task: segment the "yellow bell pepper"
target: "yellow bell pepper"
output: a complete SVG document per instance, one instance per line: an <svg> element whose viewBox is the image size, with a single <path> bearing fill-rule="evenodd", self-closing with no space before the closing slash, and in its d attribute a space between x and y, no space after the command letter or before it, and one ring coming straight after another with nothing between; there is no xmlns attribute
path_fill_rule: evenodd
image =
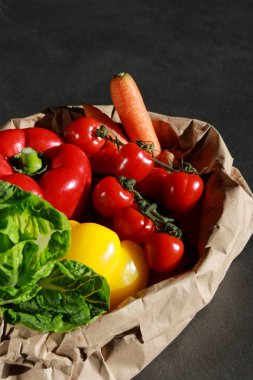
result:
<svg viewBox="0 0 253 380"><path fill-rule="evenodd" d="M95 223L79 223L75 221L69 221L72 227L71 240L71 245L67 254L64 258L81 262L90 267L99 274L106 278L110 287L110 308L111 310L118 306L124 299L147 286L149 270L144 257L143 249L137 244L131 241L121 241L116 233L108 228Z"/></svg>

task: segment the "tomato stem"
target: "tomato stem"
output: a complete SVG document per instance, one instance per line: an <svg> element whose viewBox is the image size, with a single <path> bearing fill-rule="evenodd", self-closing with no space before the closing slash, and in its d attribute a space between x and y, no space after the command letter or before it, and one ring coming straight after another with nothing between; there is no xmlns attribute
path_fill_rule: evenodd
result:
<svg viewBox="0 0 253 380"><path fill-rule="evenodd" d="M125 144L120 141L117 136L114 132L108 130L105 125L101 125L100 128L97 129L95 133L96 136L99 137L104 138L108 140L117 145L117 149L120 150L120 146L124 146Z"/></svg>
<svg viewBox="0 0 253 380"><path fill-rule="evenodd" d="M174 236L174 237L181 238L183 232L173 223L175 219L171 219L160 214L157 210L157 203L151 203L146 199L134 188L136 181L133 179L128 179L121 175L118 179L119 183L127 190L131 192L134 196L135 203L137 204L141 213L151 219L153 222L157 231L167 233Z"/></svg>
<svg viewBox="0 0 253 380"><path fill-rule="evenodd" d="M172 165L167 164L154 157L154 153L153 144L154 143L140 140L136 140L136 144L142 149L147 152L151 154L154 162L168 170L169 172L173 172L177 171L184 172L190 174L202 174L203 171L207 169L207 167L204 168L200 173L193 167L191 163L182 161L180 167L176 167ZM125 144L120 141L117 136L113 131L108 130L108 129L105 125L101 125L101 127L96 130L95 134L99 137L104 138L108 140L117 145L117 149L120 150L120 147L124 146Z"/></svg>
<svg viewBox="0 0 253 380"><path fill-rule="evenodd" d="M159 165L167 169L171 172L171 171L175 171L175 168L172 166L162 162L157 159L158 158L153 157L154 162L158 163Z"/></svg>

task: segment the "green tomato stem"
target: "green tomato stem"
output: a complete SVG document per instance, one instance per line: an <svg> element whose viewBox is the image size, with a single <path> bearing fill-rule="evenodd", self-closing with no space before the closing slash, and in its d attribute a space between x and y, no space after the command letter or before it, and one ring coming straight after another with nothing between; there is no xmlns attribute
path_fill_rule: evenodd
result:
<svg viewBox="0 0 253 380"><path fill-rule="evenodd" d="M206 167L199 173L198 172L190 163L181 161L181 167L175 167L172 165L167 164L159 160L155 157L154 156L153 145L152 141L151 143L140 140L136 140L135 142L140 148L149 153L152 155L153 161L166 169L170 172L184 172L190 174L202 174L203 171L207 169ZM101 125L101 127L96 130L96 136L107 139L116 145L117 145L117 149L120 150L120 147L124 146L125 144L120 141L117 136L113 131L109 131L107 127L105 125Z"/></svg>
<svg viewBox="0 0 253 380"><path fill-rule="evenodd" d="M174 237L181 238L182 232L177 226L173 224L174 220L169 218L162 215L157 211L157 207L156 203L151 203L140 194L134 187L136 181L132 179L128 179L122 176L118 178L119 183L127 190L131 192L134 196L135 201L138 206L140 212L145 216L146 216L152 220L154 224L157 231L167 233L174 236Z"/></svg>
<svg viewBox="0 0 253 380"><path fill-rule="evenodd" d="M110 141L116 145L118 150L120 149L120 146L124 146L125 144L120 141L117 136L114 132L108 130L105 125L101 125L100 128L97 129L95 133L96 136L99 137L106 139Z"/></svg>
<svg viewBox="0 0 253 380"><path fill-rule="evenodd" d="M153 157L153 161L157 163L161 166L169 170L170 171L175 171L175 168L172 166L164 163L157 159L158 158Z"/></svg>

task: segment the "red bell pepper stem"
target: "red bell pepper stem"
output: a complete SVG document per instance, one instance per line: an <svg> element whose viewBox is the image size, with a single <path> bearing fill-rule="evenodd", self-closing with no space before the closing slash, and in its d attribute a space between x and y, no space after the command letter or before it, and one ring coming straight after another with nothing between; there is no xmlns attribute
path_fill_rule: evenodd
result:
<svg viewBox="0 0 253 380"><path fill-rule="evenodd" d="M23 169L25 169L27 173L32 174L36 172L41 169L43 164L41 158L39 158L38 154L34 149L29 147L26 147L22 149L20 158L21 164Z"/></svg>

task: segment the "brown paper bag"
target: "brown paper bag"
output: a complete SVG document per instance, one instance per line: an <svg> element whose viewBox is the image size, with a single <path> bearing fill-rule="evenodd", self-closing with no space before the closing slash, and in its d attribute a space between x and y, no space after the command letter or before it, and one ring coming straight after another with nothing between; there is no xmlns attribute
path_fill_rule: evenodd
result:
<svg viewBox="0 0 253 380"><path fill-rule="evenodd" d="M168 149L176 148L183 150L185 161L189 161L199 170L208 166L205 194L201 205L199 229L197 241L198 261L182 273L154 284L125 301L115 310L102 316L92 324L65 334L48 333L42 334L19 325L15 327L2 322L0 328L0 378L26 380L42 379L50 380L90 379L95 380L128 380L135 376L167 346L176 338L198 312L210 302L233 260L239 255L252 234L253 226L253 199L251 191L239 171L233 167L233 160L222 138L214 127L205 122L177 117L171 117L150 113L157 133L163 146ZM72 121L84 114L83 107L79 106L75 107L70 106L48 109L44 112L21 119L12 119L1 128L24 128L36 126L44 127L59 132ZM113 109L111 105L98 107L111 117ZM117 115L113 113L114 120L119 121Z"/></svg>

